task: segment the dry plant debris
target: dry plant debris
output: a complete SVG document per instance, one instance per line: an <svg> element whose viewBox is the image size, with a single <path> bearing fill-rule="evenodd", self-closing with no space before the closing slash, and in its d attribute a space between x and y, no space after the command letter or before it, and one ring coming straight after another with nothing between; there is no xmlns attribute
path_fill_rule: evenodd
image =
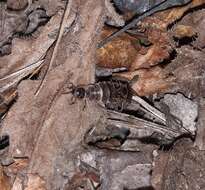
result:
<svg viewBox="0 0 205 190"><path fill-rule="evenodd" d="M203 165L205 157L204 153L205 145L204 115L205 109L205 77L204 50L205 46L204 25L205 17L204 0L145 0L107 0L103 1L81 0L74 1L70 0L63 1L59 0L25 0L21 1L9 0L0 2L0 104L1 127L0 142L0 190L44 190L48 189L77 190L111 190L154 189L158 190L195 189L203 189L205 182L203 177L205 170Z"/></svg>

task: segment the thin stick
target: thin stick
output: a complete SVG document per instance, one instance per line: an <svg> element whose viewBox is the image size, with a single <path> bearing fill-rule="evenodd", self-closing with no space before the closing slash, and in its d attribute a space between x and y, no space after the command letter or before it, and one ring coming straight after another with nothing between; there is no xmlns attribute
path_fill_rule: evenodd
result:
<svg viewBox="0 0 205 190"><path fill-rule="evenodd" d="M36 96L40 93L40 91L44 85L46 81L47 77L46 79L47 74L51 69L53 65L53 63L56 57L59 45L63 35L67 20L68 17L70 13L72 2L72 0L67 0L65 10L61 21L60 28L58 34L56 43L50 60L48 67L44 76L41 82L41 83L35 93L35 97Z"/></svg>

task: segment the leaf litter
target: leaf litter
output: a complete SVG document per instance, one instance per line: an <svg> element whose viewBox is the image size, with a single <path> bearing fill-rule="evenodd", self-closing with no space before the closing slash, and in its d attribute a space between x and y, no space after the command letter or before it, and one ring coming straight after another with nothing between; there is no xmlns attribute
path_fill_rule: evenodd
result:
<svg viewBox="0 0 205 190"><path fill-rule="evenodd" d="M144 188L149 189L202 189L204 182L203 176L204 170L203 164L205 157L203 153L204 147L204 83L204 4L204 0L181 1L177 0L151 1L110 0L100 1L47 1L43 0L35 1L15 1L9 0L0 3L1 12L0 17L2 33L5 37L0 40L0 93L1 137L9 136L9 146L0 149L1 163L0 187L5 190L56 189L76 190L80 189L127 190ZM39 22L42 11L46 14L46 22ZM66 4L71 7L65 18ZM122 100L129 91L131 95ZM25 33L36 30L29 36ZM69 84L74 84L74 89L70 89ZM19 28L15 25L16 21L20 22ZM128 84L129 88L124 88L124 83Z"/></svg>

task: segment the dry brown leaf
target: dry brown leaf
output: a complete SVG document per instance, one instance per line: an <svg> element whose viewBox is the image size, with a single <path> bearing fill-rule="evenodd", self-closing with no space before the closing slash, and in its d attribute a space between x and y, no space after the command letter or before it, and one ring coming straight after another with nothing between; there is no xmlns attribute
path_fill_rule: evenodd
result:
<svg viewBox="0 0 205 190"><path fill-rule="evenodd" d="M135 70L141 68L147 68L150 66L156 65L164 60L169 58L170 54L172 51L172 47L171 43L172 43L167 33L167 27L175 21L183 16L184 13L188 10L195 7L200 6L205 3L205 1L199 0L194 0L192 3L182 7L173 8L170 10L163 11L152 16L148 17L143 21L141 25L146 28L147 28L147 32L149 41L153 44L144 56L139 54L137 55L135 61L130 65L132 65L130 69L131 70ZM186 33L190 34L189 35L189 36L195 34L195 31L190 28L186 27Z"/></svg>
<svg viewBox="0 0 205 190"><path fill-rule="evenodd" d="M193 46L199 48L204 48L205 46L205 32L204 34L205 26L205 14L204 9L199 9L201 10L194 11L184 16L178 23L178 25L176 25L176 28L178 28L178 26L186 26L191 27L190 29L186 30L186 36L191 37L192 43ZM175 32L176 30L174 25L173 30L175 34Z"/></svg>
<svg viewBox="0 0 205 190"><path fill-rule="evenodd" d="M44 180L39 176L35 174L29 174L28 173L27 178L28 176L27 183L24 190L46 190L46 184Z"/></svg>
<svg viewBox="0 0 205 190"><path fill-rule="evenodd" d="M56 32L59 26L61 17L60 13L52 17L51 19L42 29L39 36L35 39L35 38L29 40L27 39L14 39L13 42L12 52L11 54L6 56L0 57L0 65L4 65L1 68L1 74L0 72L1 82L0 84L1 88L8 85L8 84L13 82L17 78L13 77L5 80L1 79L18 72L18 71L24 70L22 69L25 68L29 67L43 59L47 51L54 42L56 37ZM34 71L37 68L33 68ZM21 79L25 77L24 75ZM20 80L18 79L17 83Z"/></svg>
<svg viewBox="0 0 205 190"><path fill-rule="evenodd" d="M149 27L146 32L149 40L153 45L149 47L146 53L142 54L142 53L137 54L135 59L131 65L130 71L133 71L137 69L144 68L148 68L151 66L157 65L158 64L164 60L169 58L170 54L172 51L172 49L169 37L166 31L161 30L156 28Z"/></svg>
<svg viewBox="0 0 205 190"><path fill-rule="evenodd" d="M168 11L167 11L168 13L167 16L165 12L166 17L164 19L165 24L166 22L166 27L170 24L182 17L186 11L188 11L190 9L201 6L205 4L205 0L192 0L192 2L185 6L176 8L172 8L170 12Z"/></svg>
<svg viewBox="0 0 205 190"><path fill-rule="evenodd" d="M134 38L127 34L124 34L116 38L105 46L99 49L97 49L97 65L102 67L109 68L118 68L123 67L130 68L130 67L139 51L140 47L138 39ZM110 35L113 31L114 30L108 29L106 26L103 30L101 35L102 39Z"/></svg>
<svg viewBox="0 0 205 190"><path fill-rule="evenodd" d="M44 8L45 9L48 16L52 16L56 14L59 10L64 8L65 6L66 1L65 3L65 1L57 0L39 0L37 1L40 5L40 6Z"/></svg>
<svg viewBox="0 0 205 190"><path fill-rule="evenodd" d="M153 94L159 92L167 92L168 90L175 91L179 90L188 96L191 95L195 98L200 92L204 94L205 90L201 86L199 89L199 81L204 80L203 76L203 72L204 68L203 64L204 53L199 51L194 50L189 47L183 47L178 50L178 54L177 58L172 61L168 66L164 68L157 66L153 67L149 69L141 69L134 71L115 74L117 76L123 77L129 80L131 80L137 76L138 76L138 80L133 80L132 84L132 88L133 88L135 92L142 96Z"/></svg>
<svg viewBox="0 0 205 190"><path fill-rule="evenodd" d="M10 190L11 188L10 182L8 176L6 176L3 170L3 167L0 167L0 189L3 190Z"/></svg>
<svg viewBox="0 0 205 190"><path fill-rule="evenodd" d="M114 39L103 47L97 50L97 56L98 60L97 65L102 67L109 68L116 68L125 67L131 71L142 68L148 68L161 62L165 59L169 58L170 54L172 50L167 33L161 30L154 28L148 28L143 37L138 36L138 39L131 36L127 34L123 34L120 36ZM139 40L145 38L145 36L149 36L148 37L149 42L154 44L148 48L144 48L140 45ZM114 30L105 29L103 32L103 38L110 35Z"/></svg>
<svg viewBox="0 0 205 190"><path fill-rule="evenodd" d="M10 165L4 168L10 173L16 174L27 167L28 165L29 160L26 158L21 158L17 159L14 159L14 163L13 163Z"/></svg>
<svg viewBox="0 0 205 190"><path fill-rule="evenodd" d="M0 115L3 115L8 109L10 105L17 97L17 90L14 88L12 88L8 90L3 92L3 93L0 94Z"/></svg>
<svg viewBox="0 0 205 190"><path fill-rule="evenodd" d="M89 171L81 171L74 174L74 175L71 179L68 185L67 186L66 190L75 190L83 186L85 189L92 190L93 186L94 186L98 187L100 183L100 180L99 175L94 172L87 170ZM93 184L95 185L92 185Z"/></svg>
<svg viewBox="0 0 205 190"><path fill-rule="evenodd" d="M28 0L7 0L7 7L13 10L21 10L27 6L28 4Z"/></svg>
<svg viewBox="0 0 205 190"><path fill-rule="evenodd" d="M137 81L133 80L132 84L132 88L137 94L141 96L145 96L153 94L158 92L165 92L169 89L174 85L174 78L168 74L167 74L165 70L160 67L154 66L156 67L154 67L150 69L141 69L131 72L127 72L119 74L116 74L116 76L119 76L127 79L131 81L133 79L137 77Z"/></svg>
<svg viewBox="0 0 205 190"><path fill-rule="evenodd" d="M193 1L185 6L180 7L176 7L157 13L156 12L153 16L146 18L144 23L142 24L149 24L158 28L163 29L161 30L166 30L168 26L181 18L187 11L196 7L200 7L200 6L204 5L205 1L205 0L191 0Z"/></svg>
<svg viewBox="0 0 205 190"><path fill-rule="evenodd" d="M183 16L186 11L190 9L195 7L200 6L205 3L205 0L193 0L191 3L185 6L172 8L155 14L152 16L148 17L142 21L141 26L147 29L146 33L150 42L153 44L144 54L139 52L140 46L136 51L132 44L135 43L134 39L129 37L123 38L127 34L123 34L110 42L104 47L97 50L98 60L98 65L108 68L126 67L131 71L142 68L148 68L151 66L156 65L163 61L163 60L168 59L172 50L171 40L169 38L167 31L167 27L175 21ZM192 36L195 34L195 30L191 30L191 27L186 27L186 32L184 26L183 30L187 35ZM182 31L182 27L178 29L178 36ZM107 35L103 34L102 36L103 38Z"/></svg>
<svg viewBox="0 0 205 190"><path fill-rule="evenodd" d="M186 37L191 37L189 38L196 36L196 32L192 26L181 25L177 25L175 29L174 27L174 32L173 30L174 34L173 33L174 37L180 39Z"/></svg>
<svg viewBox="0 0 205 190"><path fill-rule="evenodd" d="M154 153L157 154L159 154L154 157L152 172L153 171L152 175L152 179L151 179L153 187L155 188L153 189L159 190L163 190L162 188L163 178L164 170L165 172L167 162L169 158L169 154L164 152L160 152L158 153L155 149Z"/></svg>
<svg viewBox="0 0 205 190"><path fill-rule="evenodd" d="M21 180L18 176L16 177L11 190L23 190L23 185L22 178Z"/></svg>

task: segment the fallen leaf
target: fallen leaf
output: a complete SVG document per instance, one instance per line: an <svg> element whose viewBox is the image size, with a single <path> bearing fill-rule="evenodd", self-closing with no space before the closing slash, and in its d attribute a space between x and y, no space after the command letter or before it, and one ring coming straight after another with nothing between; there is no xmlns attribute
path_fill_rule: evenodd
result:
<svg viewBox="0 0 205 190"><path fill-rule="evenodd" d="M171 88L175 83L175 78L172 76L171 76L163 69L160 67L156 66L149 69L140 69L135 71L129 72L120 73L113 75L116 76L117 76L128 79L130 81L132 81L131 84L132 89L139 95L142 96L152 95L152 94L161 92L165 92ZM134 79L137 78L136 80Z"/></svg>
<svg viewBox="0 0 205 190"><path fill-rule="evenodd" d="M194 28L192 26L182 25L178 24L180 25L177 25L174 29L173 34L174 32L173 36L178 39L185 38L183 37L188 37L190 38L196 36L196 32Z"/></svg>
<svg viewBox="0 0 205 190"><path fill-rule="evenodd" d="M6 170L10 173L16 174L21 171L27 167L29 162L28 158L17 158L19 159L14 159L14 163L13 163L10 165L6 167Z"/></svg>
<svg viewBox="0 0 205 190"><path fill-rule="evenodd" d="M3 115L9 108L9 107L12 103L17 97L17 90L14 88L10 88L9 90L5 91L2 93L0 93L0 115Z"/></svg>
<svg viewBox="0 0 205 190"><path fill-rule="evenodd" d="M13 83L14 80L16 85L20 79L21 79L25 77L25 76L22 77L16 81L16 77L13 76L14 75L20 71L37 63L43 59L47 51L50 47L55 41L56 37L55 33L58 28L60 23L61 15L59 14L54 15L51 19L42 29L39 36L36 38L28 40L24 39L14 39L13 42L12 52L11 54L6 56L0 57L0 65L4 65L4 67L1 67L1 71L0 75L1 79L0 84L1 88L8 85L9 83ZM33 70L29 72L29 74L36 69L37 68L33 68ZM11 78L7 78L7 76L12 76L12 77ZM5 90L7 88L6 87L3 89Z"/></svg>
<svg viewBox="0 0 205 190"><path fill-rule="evenodd" d="M9 177L5 175L4 170L3 172L3 167L0 167L0 189L3 190L10 190L11 189L10 180L9 182Z"/></svg>
<svg viewBox="0 0 205 190"><path fill-rule="evenodd" d="M7 7L13 10L21 10L27 6L28 4L28 0L7 0Z"/></svg>
<svg viewBox="0 0 205 190"><path fill-rule="evenodd" d="M46 184L44 180L39 176L35 174L28 174L27 177L28 177L27 182L26 186L25 184L25 189L23 190L46 190Z"/></svg>
<svg viewBox="0 0 205 190"><path fill-rule="evenodd" d="M139 40L127 34L124 34L116 38L105 46L99 49L97 49L97 65L102 67L109 68L118 68L123 67L130 68L131 65L135 59L137 55L140 48ZM102 32L101 36L102 40L105 36L109 36L114 30L109 29L105 27Z"/></svg>
<svg viewBox="0 0 205 190"><path fill-rule="evenodd" d="M152 16L145 19L146 20L145 23L147 22L147 24L150 23L148 24L154 25L163 30L166 30L167 28L168 27L176 21L180 19L187 11L196 7L198 7L202 6L205 2L205 0L192 0L190 3L184 6L180 7L176 7L169 9L166 10L158 13L156 13ZM153 22L153 19L155 19L155 22Z"/></svg>
<svg viewBox="0 0 205 190"><path fill-rule="evenodd" d="M21 177L16 176L18 177L16 177L11 190L24 190L23 187L23 183L22 179L19 178Z"/></svg>

